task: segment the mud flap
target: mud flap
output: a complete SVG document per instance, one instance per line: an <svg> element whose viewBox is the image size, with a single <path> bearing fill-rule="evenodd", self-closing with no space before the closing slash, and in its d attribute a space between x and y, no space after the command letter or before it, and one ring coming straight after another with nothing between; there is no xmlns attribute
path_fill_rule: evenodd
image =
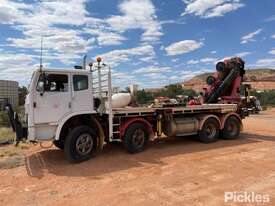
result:
<svg viewBox="0 0 275 206"><path fill-rule="evenodd" d="M12 106L9 104L5 106L5 110L7 113L9 118L10 124L13 130L16 134L16 144L17 144L24 139L26 139L28 135L28 131L27 127L23 127L22 123L20 121L17 113L13 111Z"/></svg>
<svg viewBox="0 0 275 206"><path fill-rule="evenodd" d="M105 136L104 132L99 122L94 118L92 118L93 121L96 125L99 131L98 130L99 134L99 139L98 148L97 148L99 151L103 149L104 142Z"/></svg>

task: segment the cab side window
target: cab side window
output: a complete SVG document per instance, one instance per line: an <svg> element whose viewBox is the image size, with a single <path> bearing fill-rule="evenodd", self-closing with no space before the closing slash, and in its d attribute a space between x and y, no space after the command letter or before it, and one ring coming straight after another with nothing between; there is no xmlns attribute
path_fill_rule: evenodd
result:
<svg viewBox="0 0 275 206"><path fill-rule="evenodd" d="M86 75L73 75L73 81L74 91L80 91L88 89L88 76Z"/></svg>
<svg viewBox="0 0 275 206"><path fill-rule="evenodd" d="M45 92L67 92L68 90L68 77L67 75L57 74L44 74L44 76L41 74L38 81L37 87L37 91L38 91L43 87Z"/></svg>

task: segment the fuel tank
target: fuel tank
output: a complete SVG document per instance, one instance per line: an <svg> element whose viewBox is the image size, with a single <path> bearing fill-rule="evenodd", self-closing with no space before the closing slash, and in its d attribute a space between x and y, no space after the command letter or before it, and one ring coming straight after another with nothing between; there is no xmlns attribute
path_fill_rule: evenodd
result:
<svg viewBox="0 0 275 206"><path fill-rule="evenodd" d="M165 121L163 131L166 136L183 136L195 134L197 133L199 125L199 123L197 119L192 117L188 117L184 118L174 118L173 120L169 121Z"/></svg>

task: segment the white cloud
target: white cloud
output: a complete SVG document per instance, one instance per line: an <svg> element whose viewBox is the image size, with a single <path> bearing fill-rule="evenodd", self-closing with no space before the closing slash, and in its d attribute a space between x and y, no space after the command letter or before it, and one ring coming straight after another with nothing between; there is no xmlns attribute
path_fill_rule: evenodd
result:
<svg viewBox="0 0 275 206"><path fill-rule="evenodd" d="M86 0L75 0L59 1L55 0L30 3L20 3L13 1L4 1L4 7L1 2L0 9L0 19L2 15L1 8L11 8L13 16L8 17L13 21L3 22L12 25L12 28L22 32L22 37L10 38L7 39L9 46L25 49L31 49L35 52L40 49L40 44L41 36L43 36L43 47L45 50L49 50L48 55L49 59L56 59L66 64L72 64L74 61L93 47L91 46L94 42L94 38L84 37L81 29L72 28L71 25L77 27L89 23L97 21L91 17L87 17L88 12L86 11L85 6ZM69 28L63 27L64 26L71 26Z"/></svg>
<svg viewBox="0 0 275 206"><path fill-rule="evenodd" d="M156 55L154 49L151 45L143 45L138 47L127 49L115 50L99 55L100 56L104 59L102 60L106 59L111 66L114 67L115 67L123 63L130 61L130 59L132 59L138 57L149 57L149 56L153 58Z"/></svg>
<svg viewBox="0 0 275 206"><path fill-rule="evenodd" d="M275 48L273 48L273 49L269 51L269 54L275 55Z"/></svg>
<svg viewBox="0 0 275 206"><path fill-rule="evenodd" d="M160 73L145 73L143 76L149 79L150 81L155 80L167 80L167 76Z"/></svg>
<svg viewBox="0 0 275 206"><path fill-rule="evenodd" d="M171 60L174 64L175 63L179 62L180 59L179 58L175 58Z"/></svg>
<svg viewBox="0 0 275 206"><path fill-rule="evenodd" d="M15 63L19 63L32 61L32 56L30 55L23 54L17 53L5 52L1 52L0 55L0 62L3 63L8 63L6 64Z"/></svg>
<svg viewBox="0 0 275 206"><path fill-rule="evenodd" d="M193 64L206 63L204 64L214 63L218 60L216 59L218 58L207 57L197 60L192 59L188 61L187 60L187 64Z"/></svg>
<svg viewBox="0 0 275 206"><path fill-rule="evenodd" d="M43 1L35 4L35 5L32 11L28 16L28 17L22 20L26 23L40 25L55 25L59 24L70 25L80 26L87 22L88 18L86 15L89 13L86 11L85 6L86 0L68 0L64 1L53 0L49 1Z"/></svg>
<svg viewBox="0 0 275 206"><path fill-rule="evenodd" d="M112 73L112 77L113 77L117 79L133 79L134 77L135 76L128 74L130 73L125 72L121 72L113 71Z"/></svg>
<svg viewBox="0 0 275 206"><path fill-rule="evenodd" d="M43 48L46 49L51 49L61 53L82 53L86 51L89 49L89 45L94 42L94 39L91 39L87 40L80 36L79 32L75 30L63 29L57 28L53 28L43 35ZM32 35L30 36L27 35L25 38L8 38L7 40L11 43L10 45L21 48L27 48L40 49L41 36Z"/></svg>
<svg viewBox="0 0 275 206"><path fill-rule="evenodd" d="M217 58L205 57L207 58L204 58L200 59L200 62L205 63L213 63L217 61Z"/></svg>
<svg viewBox="0 0 275 206"><path fill-rule="evenodd" d="M106 19L92 18L86 8L86 4L88 0L67 0L60 1L56 0L44 1L36 1L33 3L21 3L13 1L2 0L0 7L0 17L1 23L10 24L12 28L22 32L22 37L13 37L7 39L9 46L25 49L26 48L31 49L35 52L40 49L40 40L43 35L43 46L44 50L48 50L48 54L44 57L52 60L58 60L65 64L73 64L78 59L97 45L102 46L119 45L128 39L121 34L131 29L140 29L144 30L142 37L142 41L155 41L159 39L162 34L161 29L161 25L158 21L155 12L155 8L150 0L143 0L139 1L131 0L124 0L119 5L119 11L123 14L112 16ZM142 61L152 61L152 56L143 57ZM124 55L120 55L120 59Z"/></svg>
<svg viewBox="0 0 275 206"><path fill-rule="evenodd" d="M192 15L198 16L202 18L208 18L224 16L224 14L234 11L246 5L242 3L240 3L240 0L183 0L184 3L187 4L185 10L182 14L182 16L189 14L194 14Z"/></svg>
<svg viewBox="0 0 275 206"><path fill-rule="evenodd" d="M255 36L262 32L262 29L257 29L257 30L246 35L242 37L241 38L241 44L245 44L246 43L255 41Z"/></svg>
<svg viewBox="0 0 275 206"><path fill-rule="evenodd" d="M256 66L260 66L273 67L275 66L275 58L267 58L263 59L259 59L256 63Z"/></svg>
<svg viewBox="0 0 275 206"><path fill-rule="evenodd" d="M275 35L274 33L271 37L271 38L275 39Z"/></svg>
<svg viewBox="0 0 275 206"><path fill-rule="evenodd" d="M270 22L271 21L275 21L275 15L273 15L265 19L265 21Z"/></svg>
<svg viewBox="0 0 275 206"><path fill-rule="evenodd" d="M174 81L175 80L177 81L175 82L180 82L191 79L192 78L195 76L206 72L206 70L200 70L196 71L190 70L184 70L176 72L176 75L172 76Z"/></svg>
<svg viewBox="0 0 275 206"><path fill-rule="evenodd" d="M240 3L226 3L221 5L220 5L214 8L213 9L210 13L206 15L206 18L217 17L223 16L223 15L227 13L238 9L244 6L244 4Z"/></svg>
<svg viewBox="0 0 275 206"><path fill-rule="evenodd" d="M122 44L123 41L127 40L126 38L121 35L121 34L110 31L110 29L105 27L99 27L95 28L85 28L84 30L87 34L96 36L97 42L99 45L103 46L118 45Z"/></svg>
<svg viewBox="0 0 275 206"><path fill-rule="evenodd" d="M242 57L248 56L249 55L253 53L251 52L239 52L241 53L236 53L235 56Z"/></svg>
<svg viewBox="0 0 275 206"><path fill-rule="evenodd" d="M191 59L192 60L187 61L187 64L197 64L201 61L198 60L195 60Z"/></svg>
<svg viewBox="0 0 275 206"><path fill-rule="evenodd" d="M150 0L138 0L140 1L132 0L125 0L119 5L119 9L122 15L116 15L112 16L105 21L111 26L113 30L120 32L124 32L130 29L143 29L144 33L142 35L142 41L154 41L159 39L163 34L161 31L161 24L157 21L157 17L155 13L155 8Z"/></svg>
<svg viewBox="0 0 275 206"><path fill-rule="evenodd" d="M18 81L27 83L27 82L31 76L31 74L34 68L34 63L35 61L33 56L19 53L4 52L0 52L0 73L1 79L15 80Z"/></svg>
<svg viewBox="0 0 275 206"><path fill-rule="evenodd" d="M214 50L210 52L212 53L210 54L216 54L218 52Z"/></svg>
<svg viewBox="0 0 275 206"><path fill-rule="evenodd" d="M141 61L146 62L154 62L155 58L155 56L148 56L140 58Z"/></svg>
<svg viewBox="0 0 275 206"><path fill-rule="evenodd" d="M191 52L200 48L204 45L202 44L204 43L193 40L184 40L182 41L173 43L167 47L165 49L168 56L183 54Z"/></svg>
<svg viewBox="0 0 275 206"><path fill-rule="evenodd" d="M23 17L26 11L27 11L32 8L32 6L21 2L17 2L5 0L1 0L0 7L0 22L3 24L10 24L14 23L18 19Z"/></svg>
<svg viewBox="0 0 275 206"><path fill-rule="evenodd" d="M133 73L135 74L139 74L154 73L161 73L170 72L171 70L171 68L169 67L163 67L151 66L149 67L141 68L134 71Z"/></svg>

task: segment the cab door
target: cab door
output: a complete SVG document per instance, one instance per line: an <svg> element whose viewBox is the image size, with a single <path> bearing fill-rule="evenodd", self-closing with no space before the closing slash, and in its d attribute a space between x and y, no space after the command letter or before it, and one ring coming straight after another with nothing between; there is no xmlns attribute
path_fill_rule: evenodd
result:
<svg viewBox="0 0 275 206"><path fill-rule="evenodd" d="M75 112L88 111L92 111L93 109L92 90L92 86L90 80L89 82L90 77L89 74L72 74L72 83L73 81L72 88L72 111Z"/></svg>
<svg viewBox="0 0 275 206"><path fill-rule="evenodd" d="M71 102L70 79L70 74L49 73L45 73L40 75L34 97L33 105L34 109L34 124L50 123L54 124L60 120L69 113L71 112ZM44 88L42 93L40 90L42 84L43 89Z"/></svg>

